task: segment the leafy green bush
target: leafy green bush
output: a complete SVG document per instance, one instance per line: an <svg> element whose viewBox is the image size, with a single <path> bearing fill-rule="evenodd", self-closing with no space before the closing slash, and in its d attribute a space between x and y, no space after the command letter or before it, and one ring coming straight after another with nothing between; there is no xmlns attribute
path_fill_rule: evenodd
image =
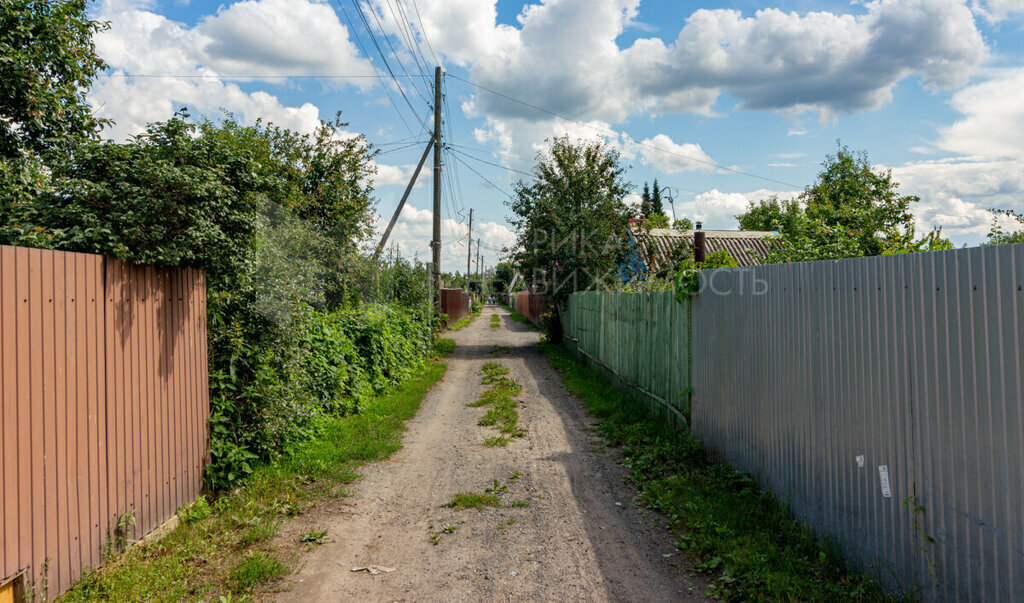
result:
<svg viewBox="0 0 1024 603"><path fill-rule="evenodd" d="M48 186L28 202L12 206L0 219L0 243L98 253L142 264L197 267L206 271L210 391L210 463L205 480L212 489L232 488L260 463L275 459L318 433L326 416L356 412L371 394L385 391L420 366L432 345L429 283L424 265L389 255L381 266L357 251L371 224L370 154L362 138L340 140L334 134L341 123L324 123L316 133L305 136L262 123L244 127L233 120L191 122L183 111L166 122L150 124L146 132L126 143L85 141L52 162Z"/></svg>

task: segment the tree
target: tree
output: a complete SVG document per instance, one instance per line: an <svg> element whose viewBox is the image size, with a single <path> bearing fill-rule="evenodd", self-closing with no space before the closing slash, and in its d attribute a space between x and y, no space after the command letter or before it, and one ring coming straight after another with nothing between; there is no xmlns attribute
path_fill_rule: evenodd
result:
<svg viewBox="0 0 1024 603"><path fill-rule="evenodd" d="M898 183L893 181L890 170L877 172L871 168L866 153L851 153L848 148L840 145L836 154L827 156L815 183L806 188L797 200L780 200L774 196L749 205L747 212L736 216L742 229L776 231L780 233L772 250L765 259L769 263L834 259L949 248L952 244L934 233L916 240L910 205L920 200L916 197L897 194Z"/></svg>
<svg viewBox="0 0 1024 603"><path fill-rule="evenodd" d="M630 188L624 179L619 154L599 141L572 142L566 137L553 139L546 154L539 156L532 181L516 183L514 198L508 203L514 215L509 219L516 231L517 241L511 259L525 279L545 293L554 306L556 323L560 307L572 292L597 288L616 280L618 263L622 256L623 237L633 213L623 200Z"/></svg>
<svg viewBox="0 0 1024 603"><path fill-rule="evenodd" d="M1002 210L997 209L990 210L993 215L993 219L991 229L987 236L986 245L996 245L1018 243L1024 242L1024 214L1019 213L1012 210ZM1004 225L1008 222L1016 225L1016 230L1010 230Z"/></svg>
<svg viewBox="0 0 1024 603"><path fill-rule="evenodd" d="M652 200L650 188L646 181L643 186L640 209L641 215L645 218L651 214L651 202Z"/></svg>
<svg viewBox="0 0 1024 603"><path fill-rule="evenodd" d="M670 224L668 217L663 214L665 213L656 213L652 212L644 222L645 226L650 229L665 229L669 228Z"/></svg>
<svg viewBox="0 0 1024 603"><path fill-rule="evenodd" d="M661 191L656 178L653 183L650 201L650 213L660 215L664 215L664 209L661 195Z"/></svg>
<svg viewBox="0 0 1024 603"><path fill-rule="evenodd" d="M46 166L52 156L64 153L80 142L95 137L103 122L95 117L84 96L96 74L107 67L95 52L92 35L107 25L87 19L86 0L4 0L0 6L0 155L0 222L12 206L24 202L46 185L48 170Z"/></svg>
<svg viewBox="0 0 1024 603"><path fill-rule="evenodd" d="M673 222L672 227L673 229L682 231L693 230L694 226L693 222L688 218L684 217L676 220Z"/></svg>

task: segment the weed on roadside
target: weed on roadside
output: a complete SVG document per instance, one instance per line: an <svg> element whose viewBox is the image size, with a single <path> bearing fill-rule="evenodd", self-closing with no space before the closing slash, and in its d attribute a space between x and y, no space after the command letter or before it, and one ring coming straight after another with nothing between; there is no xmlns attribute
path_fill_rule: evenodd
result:
<svg viewBox="0 0 1024 603"><path fill-rule="evenodd" d="M463 318L452 325L449 328L450 331L457 331L461 330L469 325L473 320L476 316L476 314L472 314Z"/></svg>
<svg viewBox="0 0 1024 603"><path fill-rule="evenodd" d="M394 391L369 400L359 414L327 417L320 427L320 437L299 447L276 463L258 468L242 486L215 499L202 498L180 512L181 521L177 527L161 539L132 546L100 568L89 572L63 597L62 601L215 600L220 593L261 592L267 583L289 574L290 569L268 548L283 519L296 514L323 499L340 496L340 486L357 478L357 468L365 462L385 458L400 448L405 421L414 416L429 388L445 374L446 364L431 361ZM435 347L437 357L454 350L454 340L439 339ZM126 529L132 522L122 518Z"/></svg>
<svg viewBox="0 0 1024 603"><path fill-rule="evenodd" d="M312 544L322 544L326 541L327 534L327 530L321 530L317 531L310 531L302 534L299 539L299 543Z"/></svg>
<svg viewBox="0 0 1024 603"><path fill-rule="evenodd" d="M231 573L231 578L234 582L234 593L249 591L264 583L281 578L290 572L289 568L272 554L264 552L255 552L246 557Z"/></svg>
<svg viewBox="0 0 1024 603"><path fill-rule="evenodd" d="M567 390L581 399L588 410L601 421L599 431L611 445L621 446L632 482L638 488L640 501L666 515L673 531L679 535L676 544L696 562L695 569L714 577L708 595L727 600L884 600L889 598L877 582L847 569L833 547L821 545L807 528L791 518L787 509L770 494L757 488L753 479L725 465L709 463L699 440L652 418L642 406L623 395L590 369L578 364L560 345L540 344L552 367L562 375Z"/></svg>

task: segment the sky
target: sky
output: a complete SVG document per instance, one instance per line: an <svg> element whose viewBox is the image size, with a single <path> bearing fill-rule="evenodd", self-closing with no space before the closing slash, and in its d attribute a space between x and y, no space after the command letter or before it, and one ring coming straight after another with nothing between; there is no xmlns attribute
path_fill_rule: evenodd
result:
<svg viewBox="0 0 1024 603"><path fill-rule="evenodd" d="M812 182L838 143L865 153L878 170L890 169L903 194L921 197L913 209L918 233L938 227L957 244L978 245L992 226L989 208L1024 210L1024 0L733 1L607 0L256 0L205 2L197 0L104 0L91 5L91 16L109 22L109 29L96 36L97 51L109 65L87 96L98 114L116 122L103 136L124 141L186 106L192 115L218 119L229 113L247 124L259 119L305 133L340 113L347 126L338 136L363 135L376 151L373 185L380 232L391 217L430 136L434 65L444 69L443 270L465 272L469 209L485 266L493 266L515 239L506 202L517 181L526 179L552 136L602 140L618 152L635 191L656 178L672 201L665 213L702 221L707 229L734 229L747 204L774 194L791 199ZM403 255L429 260L431 232L431 163L429 159L390 238Z"/></svg>

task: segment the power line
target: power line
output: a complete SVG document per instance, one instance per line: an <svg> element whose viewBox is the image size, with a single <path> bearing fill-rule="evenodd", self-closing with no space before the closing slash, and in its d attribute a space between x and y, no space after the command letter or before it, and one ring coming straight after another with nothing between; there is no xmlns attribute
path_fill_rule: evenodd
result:
<svg viewBox="0 0 1024 603"><path fill-rule="evenodd" d="M387 71L391 76L397 87L399 92L407 104L422 127L425 132L430 130L423 121L419 119L419 115L406 95L392 69L376 38L362 9L357 0L352 0L352 4L357 10L363 23L365 30L370 37L380 57L381 57ZM336 0L340 5L340 0Z"/></svg>
<svg viewBox="0 0 1024 603"><path fill-rule="evenodd" d="M478 171L471 166L467 164L457 155L452 155L455 159L464 165L474 173L486 183L509 198L514 200L514 197L492 182Z"/></svg>
<svg viewBox="0 0 1024 603"><path fill-rule="evenodd" d="M459 154L467 158L492 166L518 173L532 178L536 178L535 174L519 170L481 159L458 150L452 147L451 151Z"/></svg>
<svg viewBox="0 0 1024 603"><path fill-rule="evenodd" d="M347 23L348 23L349 29L355 36L357 44L375 72L382 87L392 106L398 114L400 119L405 127L413 136L417 136L407 122L405 118L391 94L378 69L373 63L357 30L354 26L341 0L335 0L336 5L341 9ZM420 122L424 130L427 128ZM415 110L413 115L416 116ZM394 72L392 76L394 79Z"/></svg>
<svg viewBox="0 0 1024 603"><path fill-rule="evenodd" d="M255 79L260 80L273 79L382 79L381 75L359 74L279 74L275 75L263 74L140 74L117 72L108 72L103 75L111 77L152 78L210 79L232 80L237 79ZM428 77L422 74L397 73L395 77L414 78L421 78Z"/></svg>
<svg viewBox="0 0 1024 603"><path fill-rule="evenodd" d="M490 155L495 154L495 151L482 148L453 143L449 143L457 149L462 149L480 152ZM510 153L502 153L503 158L508 158L525 164L534 165L534 161L525 159L517 155L514 155Z"/></svg>
<svg viewBox="0 0 1024 603"><path fill-rule="evenodd" d="M505 99L570 122L575 123L607 135L618 137L619 133L592 125L586 122L571 118L542 107L523 101L455 75L451 75L452 78L459 80L476 88ZM723 170L762 180L784 185L790 187L800 188L798 185L725 166L712 161L705 160L652 145L642 142L634 142L639 146L647 147L660 152L684 158L691 161L708 165Z"/></svg>
<svg viewBox="0 0 1024 603"><path fill-rule="evenodd" d="M379 30L384 38L385 42L391 50L394 58L401 67L402 71L408 72L399 54L392 43L390 38L384 29L376 10L371 6L366 7L372 15L377 24ZM430 105L430 101L426 96L419 88L413 84L413 89L419 94L426 104ZM361 14L363 14L362 6L359 4L359 0L351 0L359 9ZM379 51L380 47L376 43L376 38L374 33L368 29ZM401 91L401 83L394 77L396 83ZM364 18L364 24L368 21ZM386 58L384 63L387 65Z"/></svg>
<svg viewBox="0 0 1024 603"><path fill-rule="evenodd" d="M431 53L436 65L440 65L441 64L429 41L422 23L420 12L416 0L412 0L419 25L419 30Z"/></svg>
<svg viewBox="0 0 1024 603"><path fill-rule="evenodd" d="M379 156L402 151L412 148L421 148L426 141L419 141L410 143L400 147L376 152L373 156Z"/></svg>

